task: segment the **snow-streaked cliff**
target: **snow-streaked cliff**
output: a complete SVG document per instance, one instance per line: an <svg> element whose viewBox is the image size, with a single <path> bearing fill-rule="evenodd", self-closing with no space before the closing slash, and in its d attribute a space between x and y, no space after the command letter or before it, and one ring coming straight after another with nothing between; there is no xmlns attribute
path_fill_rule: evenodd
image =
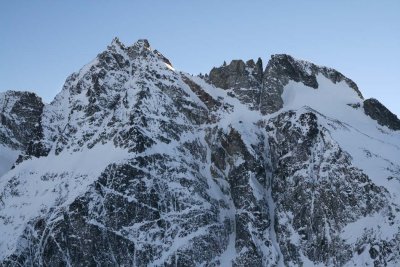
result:
<svg viewBox="0 0 400 267"><path fill-rule="evenodd" d="M0 179L0 261L5 265L81 266L98 265L153 266L361 266L368 264L395 266L400 264L400 132L379 118L381 107L374 109L374 102L364 107L365 101L355 83L334 70L284 55L274 55L264 70L261 61L233 61L228 65L213 69L206 77L195 76L175 70L170 61L143 40L127 47L115 39L106 50L79 71L69 76L62 90L51 103L42 107L33 137L17 147L9 142L0 143L3 174ZM0 132L8 138L12 135L3 123ZM15 161L17 153L21 155L13 170L6 171ZM11 112L3 108L1 115L7 117Z"/></svg>

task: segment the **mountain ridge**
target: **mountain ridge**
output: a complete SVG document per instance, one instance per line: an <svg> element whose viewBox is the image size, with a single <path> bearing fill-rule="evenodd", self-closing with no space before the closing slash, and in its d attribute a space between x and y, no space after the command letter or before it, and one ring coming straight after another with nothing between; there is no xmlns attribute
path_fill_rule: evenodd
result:
<svg viewBox="0 0 400 267"><path fill-rule="evenodd" d="M330 266L395 265L400 262L398 235L400 223L400 163L397 156L400 152L400 133L396 130L398 118L388 116L388 110L375 101L364 100L355 83L338 72L284 55L274 55L263 71L262 62L236 60L211 71L206 77L194 76L175 70L169 60L143 39L128 47L115 38L110 45L92 61L68 77L61 91L51 103L43 106L36 133L27 146L18 151L21 155L14 168L0 177L0 233L4 238L0 243L0 261L4 266L25 265L60 265L83 266L101 264L115 265L190 266L196 265L221 266L326 265Z"/></svg>

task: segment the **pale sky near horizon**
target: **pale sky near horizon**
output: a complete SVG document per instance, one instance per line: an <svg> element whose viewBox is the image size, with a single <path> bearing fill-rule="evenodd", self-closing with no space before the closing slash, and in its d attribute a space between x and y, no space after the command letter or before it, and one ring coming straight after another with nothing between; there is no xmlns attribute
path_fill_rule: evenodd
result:
<svg viewBox="0 0 400 267"><path fill-rule="evenodd" d="M208 72L214 66L218 66L233 59L256 59L261 56L265 65L271 54L284 53L322 65L333 67L356 82L364 96L377 98L400 118L400 67L400 0L371 1L367 0L345 0L329 1L313 0L295 1L245 0L163 1L76 1L25 1L0 1L0 92L12 89L34 91L49 103L61 89L67 76L78 70L102 52L115 36L128 46L141 38L148 39L152 47L163 53L172 63L176 69L195 74Z"/></svg>

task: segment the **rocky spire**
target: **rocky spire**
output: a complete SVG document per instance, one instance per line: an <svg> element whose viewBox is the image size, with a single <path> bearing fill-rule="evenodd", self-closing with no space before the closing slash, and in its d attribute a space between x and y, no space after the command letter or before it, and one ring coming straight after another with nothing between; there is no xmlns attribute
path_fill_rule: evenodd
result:
<svg viewBox="0 0 400 267"><path fill-rule="evenodd" d="M118 47L123 49L125 48L124 44L120 41L118 37L114 37L114 38L109 46L110 47Z"/></svg>

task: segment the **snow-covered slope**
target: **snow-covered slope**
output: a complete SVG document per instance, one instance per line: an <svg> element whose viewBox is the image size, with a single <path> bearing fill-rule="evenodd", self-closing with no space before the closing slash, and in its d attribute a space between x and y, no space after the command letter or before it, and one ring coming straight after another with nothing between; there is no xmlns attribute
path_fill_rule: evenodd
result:
<svg viewBox="0 0 400 267"><path fill-rule="evenodd" d="M257 62L236 60L213 70L204 78L176 71L169 60L142 39L127 48L116 38L106 50L79 71L69 76L62 90L51 103L41 109L34 138L18 148L21 155L15 167L0 177L0 262L7 266L27 265L64 266L116 265L137 266L363 266L368 264L395 266L400 265L400 131L396 130L398 119L378 102L364 99L354 82L334 70L284 55L273 55L264 71L260 58ZM3 154L11 163L16 159Z"/></svg>

